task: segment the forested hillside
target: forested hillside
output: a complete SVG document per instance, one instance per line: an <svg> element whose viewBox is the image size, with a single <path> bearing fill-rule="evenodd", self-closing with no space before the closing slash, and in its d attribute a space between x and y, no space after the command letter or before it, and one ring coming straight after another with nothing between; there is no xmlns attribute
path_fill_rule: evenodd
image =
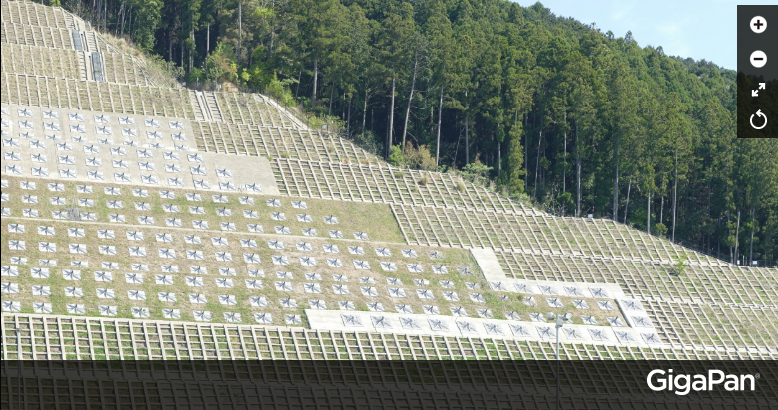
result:
<svg viewBox="0 0 778 410"><path fill-rule="evenodd" d="M525 7L503 0L179 0L98 0L94 2L62 0L62 6L121 36L129 37L140 47L181 67L181 79L191 86L213 88L217 83L270 94L288 105L297 105L318 117L337 116L345 133L394 163L413 167L489 174L495 188L516 199L533 202L558 215L608 217L729 259L774 261L778 252L778 140L736 140L736 73L709 62L666 56L661 47L640 46L630 33L604 33L594 25L558 17L539 3Z"/></svg>

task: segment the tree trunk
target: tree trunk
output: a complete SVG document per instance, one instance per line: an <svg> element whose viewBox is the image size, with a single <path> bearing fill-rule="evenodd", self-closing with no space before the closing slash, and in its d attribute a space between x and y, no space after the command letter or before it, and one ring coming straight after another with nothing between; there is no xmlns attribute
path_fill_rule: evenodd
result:
<svg viewBox="0 0 778 410"><path fill-rule="evenodd" d="M388 159L391 149L393 136L394 116L395 96L396 78L393 71L392 84L391 102L390 111L390 116L389 129L387 137L388 144L387 145L387 157ZM401 150L404 150L404 147L401 147Z"/></svg>
<svg viewBox="0 0 778 410"><path fill-rule="evenodd" d="M542 140L542 131L540 131L539 134L538 148L537 152L536 165L534 182L533 187L533 198L537 199L536 195L537 189L537 183L539 171L539 162L541 150L540 151Z"/></svg>
<svg viewBox="0 0 778 410"><path fill-rule="evenodd" d="M673 205L673 209L672 232L672 240L674 243L674 235L676 226L677 206L677 174L678 162L677 149L675 153L674 177Z"/></svg>
<svg viewBox="0 0 778 410"><path fill-rule="evenodd" d="M193 68L193 52L195 48L194 27L193 21L192 22L192 26L190 30L190 35L191 43L189 51L189 58L188 71L191 72ZM193 16L192 15L192 20L193 20Z"/></svg>
<svg viewBox="0 0 778 410"><path fill-rule="evenodd" d="M659 223L662 224L663 224L663 211L664 199L664 195L661 196L660 205L660 214Z"/></svg>
<svg viewBox="0 0 778 410"><path fill-rule="evenodd" d="M317 89L318 67L318 56L314 54L314 63L313 84L313 89L312 93L311 106L314 107L316 106L316 95Z"/></svg>
<svg viewBox="0 0 778 410"><path fill-rule="evenodd" d="M365 128L366 126L366 111L368 99L368 89L366 86L365 91L365 93L363 109L363 117L362 126L361 131L362 129L362 134L364 134L366 130Z"/></svg>
<svg viewBox="0 0 778 410"><path fill-rule="evenodd" d="M460 134L458 135L457 142L455 150L455 154L453 158L453 164L457 164L456 163L458 159L458 150L461 142L462 132L463 134L462 130L460 130Z"/></svg>
<svg viewBox="0 0 778 410"><path fill-rule="evenodd" d="M238 13L238 24L239 32L238 41L238 45L237 62L239 66L241 61L242 43L242 1L239 1L238 4L239 8Z"/></svg>
<svg viewBox="0 0 778 410"><path fill-rule="evenodd" d="M469 145L469 117L466 112L465 117L465 141L466 139L465 146L466 160L466 164L470 164Z"/></svg>
<svg viewBox="0 0 778 410"><path fill-rule="evenodd" d="M464 110L465 120L465 138L466 142L465 145L466 161L466 165L470 163L469 147L469 114L468 110L469 106L469 102ZM469 92L465 91L465 96L467 100L468 93Z"/></svg>
<svg viewBox="0 0 778 410"><path fill-rule="evenodd" d="M711 187L712 181L712 168L709 173L708 184L708 191L707 200L708 198L707 205L707 217L710 218L711 202L712 191Z"/></svg>
<svg viewBox="0 0 778 410"><path fill-rule="evenodd" d="M269 58L272 57L273 49L274 45L275 33L275 31L271 24L271 36L269 44L268 56Z"/></svg>
<svg viewBox="0 0 778 410"><path fill-rule="evenodd" d="M442 115L442 105L443 101L444 89L445 84L441 84L441 87L439 103L438 119L437 136L436 160L436 166L439 166L439 161L440 145L441 137Z"/></svg>
<svg viewBox="0 0 778 410"><path fill-rule="evenodd" d="M498 141L497 146L497 162L498 174L498 178L500 177L501 173L501 155L500 144Z"/></svg>
<svg viewBox="0 0 778 410"><path fill-rule="evenodd" d="M619 176L620 154L619 155L620 146L620 142L621 132L619 132L616 141L615 158L615 171L613 193L613 220L618 222L618 195L619 183L618 185Z"/></svg>
<svg viewBox="0 0 778 410"><path fill-rule="evenodd" d="M563 137L563 148L564 146L563 153L563 173L562 171L563 186L562 193L566 193L566 176L567 154L567 133L565 130ZM566 126L566 108L564 114L564 123Z"/></svg>
<svg viewBox="0 0 778 410"><path fill-rule="evenodd" d="M333 79L331 86L331 91L329 99L329 101L328 116L332 115L331 114L333 98L334 88L334 81Z"/></svg>
<svg viewBox="0 0 778 410"><path fill-rule="evenodd" d="M402 144L403 150L405 146L407 131L412 100L415 89L415 82L417 73L418 63L418 51L415 55L415 60L411 88L409 96L408 105L407 103L406 113L402 138Z"/></svg>
<svg viewBox="0 0 778 410"><path fill-rule="evenodd" d="M350 97L348 102L348 106L346 122L347 127L346 134L348 136L350 136L350 122L351 108L352 98Z"/></svg>
<svg viewBox="0 0 778 410"><path fill-rule="evenodd" d="M650 226L651 220L651 193L650 189L648 193L647 210L648 210L647 215L647 234L651 234Z"/></svg>
<svg viewBox="0 0 778 410"><path fill-rule="evenodd" d="M580 217L581 213L581 200L582 190L581 183L582 165L581 160L580 153L576 153L576 179L577 179L576 183L577 187L576 206L576 217Z"/></svg>
<svg viewBox="0 0 778 410"><path fill-rule="evenodd" d="M628 213L628 209L630 197L631 185L632 176L630 176L629 179L628 185L628 189L625 207L624 222L624 224L627 224Z"/></svg>
<svg viewBox="0 0 778 410"><path fill-rule="evenodd" d="M126 4L122 3L120 11L121 16L121 21L120 38L124 37L123 36L124 30L125 12L124 14L125 9L125 5Z"/></svg>
<svg viewBox="0 0 778 410"><path fill-rule="evenodd" d="M524 152L524 165L525 169L524 180L525 191L528 187L529 169L528 157L530 145L530 140L531 132L523 131L526 137L524 147L525 147ZM527 131L527 119L528 115L524 114L524 121L523 129Z"/></svg>
<svg viewBox="0 0 778 410"><path fill-rule="evenodd" d="M753 263L753 242L755 226L754 215L754 208L752 208L751 215L751 236L750 240L749 259L749 265L750 267Z"/></svg>
<svg viewBox="0 0 778 410"><path fill-rule="evenodd" d="M128 22L128 35L131 40L132 38L132 15L133 7L131 6L130 8ZM170 57L168 61L172 61L172 53L171 53Z"/></svg>
<svg viewBox="0 0 778 410"><path fill-rule="evenodd" d="M734 255L734 262L732 263L737 263L739 257L738 253L739 239L740 215L740 210L738 210L735 240Z"/></svg>
<svg viewBox="0 0 778 410"><path fill-rule="evenodd" d="M300 87L300 83L302 70L301 69L298 73L297 86L296 85L295 99L298 98L299 91Z"/></svg>

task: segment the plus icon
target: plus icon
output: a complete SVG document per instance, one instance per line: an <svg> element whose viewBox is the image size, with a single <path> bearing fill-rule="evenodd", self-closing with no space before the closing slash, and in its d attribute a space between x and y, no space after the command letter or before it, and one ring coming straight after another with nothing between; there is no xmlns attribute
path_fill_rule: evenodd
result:
<svg viewBox="0 0 778 410"><path fill-rule="evenodd" d="M765 31L767 26L767 22L765 18L761 16L756 16L752 18L750 22L751 30L755 33L759 34L764 32Z"/></svg>

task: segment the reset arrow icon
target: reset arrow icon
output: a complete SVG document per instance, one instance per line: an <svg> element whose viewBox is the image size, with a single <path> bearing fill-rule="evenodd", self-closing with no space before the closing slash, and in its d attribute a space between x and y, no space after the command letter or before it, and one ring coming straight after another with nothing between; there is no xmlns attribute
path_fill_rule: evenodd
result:
<svg viewBox="0 0 778 410"><path fill-rule="evenodd" d="M767 118L765 114L761 112L760 108L756 113L751 115L750 120L751 126L755 129L759 130L764 128L766 126L767 122ZM753 124L754 115L758 116L759 117L764 117L764 124L761 126L757 126Z"/></svg>

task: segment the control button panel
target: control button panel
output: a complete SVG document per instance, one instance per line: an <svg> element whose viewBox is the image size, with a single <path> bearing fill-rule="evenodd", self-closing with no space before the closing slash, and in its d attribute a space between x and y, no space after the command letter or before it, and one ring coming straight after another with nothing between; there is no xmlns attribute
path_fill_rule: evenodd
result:
<svg viewBox="0 0 778 410"><path fill-rule="evenodd" d="M738 45L737 68L737 134L739 138L778 138L778 5L738 5L737 22Z"/></svg>

